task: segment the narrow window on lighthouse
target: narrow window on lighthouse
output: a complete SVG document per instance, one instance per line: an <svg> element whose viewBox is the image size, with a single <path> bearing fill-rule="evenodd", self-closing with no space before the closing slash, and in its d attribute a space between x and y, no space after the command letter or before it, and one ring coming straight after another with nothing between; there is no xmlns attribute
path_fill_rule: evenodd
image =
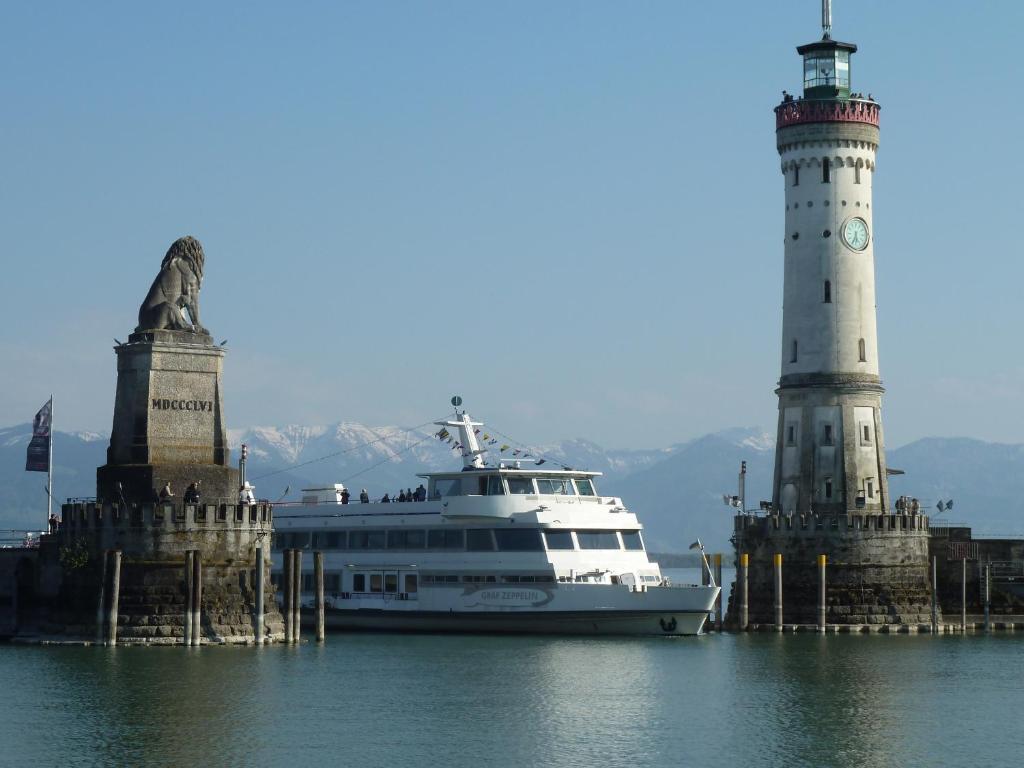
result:
<svg viewBox="0 0 1024 768"><path fill-rule="evenodd" d="M794 167L793 186L799 186L799 166Z"/></svg>
<svg viewBox="0 0 1024 768"><path fill-rule="evenodd" d="M866 348L865 341L862 337L859 341L859 362L866 362Z"/></svg>
<svg viewBox="0 0 1024 768"><path fill-rule="evenodd" d="M831 290L831 283L827 279L824 283L824 303L832 303Z"/></svg>
<svg viewBox="0 0 1024 768"><path fill-rule="evenodd" d="M791 363L797 362L798 358L798 347L797 340L794 339L792 342L791 359Z"/></svg>
<svg viewBox="0 0 1024 768"><path fill-rule="evenodd" d="M822 183L830 183L831 169L830 162L828 158L823 158L822 167Z"/></svg>
<svg viewBox="0 0 1024 768"><path fill-rule="evenodd" d="M824 483L824 492L825 498L830 499L832 498L832 487L833 483L831 478L825 478Z"/></svg>
<svg viewBox="0 0 1024 768"><path fill-rule="evenodd" d="M833 445L834 441L833 436L833 428L831 424L825 424L824 427L823 445L829 446Z"/></svg>
<svg viewBox="0 0 1024 768"><path fill-rule="evenodd" d="M867 478L866 482L867 490L867 494L868 498L874 498L874 482L873 478Z"/></svg>
<svg viewBox="0 0 1024 768"><path fill-rule="evenodd" d="M868 446L871 442L870 433L870 429L869 425L864 424L862 429L863 437L863 443Z"/></svg>
<svg viewBox="0 0 1024 768"><path fill-rule="evenodd" d="M855 167L855 184L861 184L861 166L858 160L858 164Z"/></svg>

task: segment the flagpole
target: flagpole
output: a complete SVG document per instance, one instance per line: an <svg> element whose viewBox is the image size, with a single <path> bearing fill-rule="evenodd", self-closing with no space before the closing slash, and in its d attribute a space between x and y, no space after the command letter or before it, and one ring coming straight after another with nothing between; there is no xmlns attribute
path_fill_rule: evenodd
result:
<svg viewBox="0 0 1024 768"><path fill-rule="evenodd" d="M53 492L52 488L53 472L53 440L54 434L53 423L53 397L51 393L50 404L50 426L48 462L48 505L46 525L44 530L50 531L50 521L52 514L52 498Z"/></svg>

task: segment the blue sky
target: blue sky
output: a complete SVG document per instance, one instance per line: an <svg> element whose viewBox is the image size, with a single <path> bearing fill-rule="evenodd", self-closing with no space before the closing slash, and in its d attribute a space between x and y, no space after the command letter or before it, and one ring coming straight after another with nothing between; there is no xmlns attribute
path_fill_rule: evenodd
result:
<svg viewBox="0 0 1024 768"><path fill-rule="evenodd" d="M126 337L167 245L182 234L199 236L207 252L202 319L228 345L226 409L230 425L339 422L416 424L444 414L450 394L461 393L473 413L527 443L580 435L614 447L662 446L735 424L774 428L781 319L783 192L771 113L783 89L799 91L801 70L794 46L819 38L819 3L586 2L551 3L7 4L0 30L0 145L5 321L0 337L0 425L26 421L53 390L60 428L109 430L115 379L112 339ZM1024 366L1020 358L1022 111L1018 34L1024 15L1020 3L837 2L833 35L861 46L853 61L853 88L872 93L883 106L874 216L881 360L887 440L898 445L926 435L962 435L1009 442L1024 442Z"/></svg>

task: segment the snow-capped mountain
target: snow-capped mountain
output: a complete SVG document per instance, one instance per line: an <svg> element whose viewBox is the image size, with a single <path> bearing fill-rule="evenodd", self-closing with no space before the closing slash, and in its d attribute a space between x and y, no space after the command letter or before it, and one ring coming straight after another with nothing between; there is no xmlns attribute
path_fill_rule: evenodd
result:
<svg viewBox="0 0 1024 768"><path fill-rule="evenodd" d="M545 457L551 463L604 472L598 486L603 494L620 496L640 514L650 550L682 553L698 535L713 550L728 551L733 509L722 502L722 495L735 493L740 462L747 461L747 504L751 508L770 495L774 456L774 436L758 428L732 428L663 449L610 450L586 440L574 439L527 447L532 457ZM374 498L418 485L417 473L460 467L461 455L434 436L435 428L412 429L347 422L317 426L252 427L228 433L235 451L243 441L251 451L248 475L262 498L297 499L304 487L343 482L356 491L365 487ZM1004 445L963 438L926 438L888 452L888 465L905 470L907 474L891 478L891 495L916 495L930 511L939 499L955 499L955 512L945 514L987 533L1024 534L1024 445ZM0 429L0 528L42 527L46 510L45 474L25 472L25 449L32 433L30 424ZM107 438L99 433L59 433L55 434L55 498L94 495L96 467L104 463ZM500 454L501 441L488 447L497 456L512 458L512 448Z"/></svg>

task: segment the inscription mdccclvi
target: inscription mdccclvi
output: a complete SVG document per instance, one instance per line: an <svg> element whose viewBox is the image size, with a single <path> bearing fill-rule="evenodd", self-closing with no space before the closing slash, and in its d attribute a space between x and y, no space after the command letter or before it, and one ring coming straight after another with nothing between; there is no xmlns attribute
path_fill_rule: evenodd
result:
<svg viewBox="0 0 1024 768"><path fill-rule="evenodd" d="M213 402L208 400L207 401L176 399L170 399L152 398L152 410L190 411L203 412L213 412Z"/></svg>

